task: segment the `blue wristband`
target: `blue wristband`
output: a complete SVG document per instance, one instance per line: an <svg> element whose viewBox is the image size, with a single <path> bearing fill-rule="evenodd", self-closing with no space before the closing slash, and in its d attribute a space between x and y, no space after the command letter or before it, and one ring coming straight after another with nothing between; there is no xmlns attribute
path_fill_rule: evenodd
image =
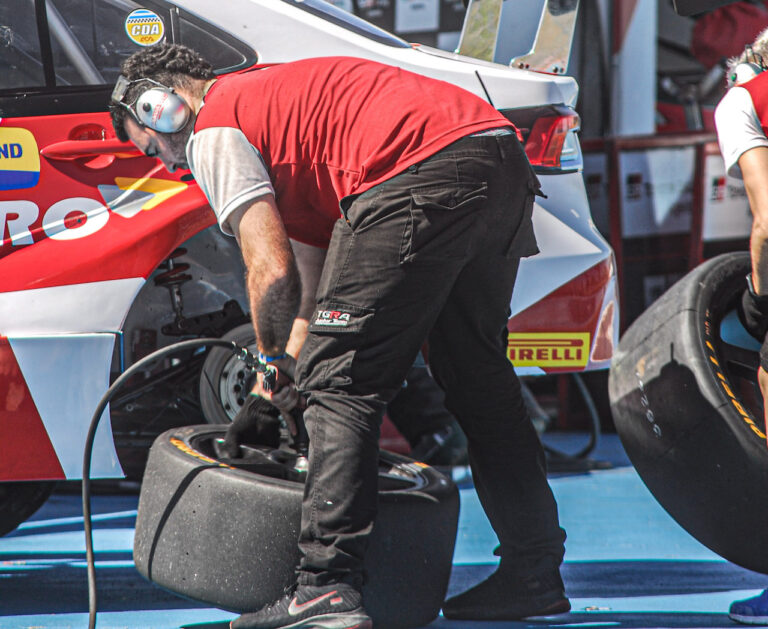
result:
<svg viewBox="0 0 768 629"><path fill-rule="evenodd" d="M263 364L268 364L285 358L289 355L286 353L276 356L269 356L259 353L258 356L258 360Z"/></svg>

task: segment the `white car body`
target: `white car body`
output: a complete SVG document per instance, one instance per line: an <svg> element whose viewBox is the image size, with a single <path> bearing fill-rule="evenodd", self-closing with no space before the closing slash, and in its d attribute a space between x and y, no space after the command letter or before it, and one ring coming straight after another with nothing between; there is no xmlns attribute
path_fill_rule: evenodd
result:
<svg viewBox="0 0 768 629"><path fill-rule="evenodd" d="M81 154L64 131L91 119L80 114L44 119L16 114L0 118L0 145L41 148L37 168L41 181L35 186L0 186L0 219L4 220L3 247L0 251L0 388L6 394L0 413L0 482L80 478L86 431L94 409L113 378L138 358L146 336L155 336L144 345L159 347L172 343L180 334L165 334L162 327L175 318L167 286L158 281L159 270L169 271L168 254L183 245L191 279L184 285L183 308L193 315L215 312L232 299L247 308L236 242L220 234L197 186L170 175L154 160L127 154L128 147L116 145L103 113L95 113L92 124L102 127L101 138L86 137ZM619 336L615 270L611 248L594 227L582 177L580 152L573 128L567 130L568 159L554 167L536 167L546 198L537 198L533 221L541 253L522 262L511 306L510 356L522 375L606 369ZM177 0L164 4L224 32L255 53L258 63L281 63L307 57L345 55L369 58L457 84L489 101L500 111L540 110L572 121L578 89L573 78L522 70L403 42L386 33L370 37L339 24L352 18L330 6L331 19L306 10L307 3L290 0ZM121 477L123 473L108 420L100 422L91 467L93 477ZM75 62L80 54L73 46L66 54ZM130 175L120 175L120 164L134 168ZM67 41L54 21L59 43ZM86 217L72 222L78 212Z"/></svg>

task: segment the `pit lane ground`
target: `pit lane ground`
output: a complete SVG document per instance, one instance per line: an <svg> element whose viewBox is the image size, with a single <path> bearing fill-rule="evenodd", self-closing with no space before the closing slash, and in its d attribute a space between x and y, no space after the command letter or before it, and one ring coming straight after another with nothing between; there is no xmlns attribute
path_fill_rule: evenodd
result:
<svg viewBox="0 0 768 629"><path fill-rule="evenodd" d="M630 465L615 435L603 435L590 459L611 465L607 469L550 473L550 480L559 503L561 521L568 534L563 575L573 608L571 614L528 622L462 622L439 618L429 625L429 629L449 629L534 627L739 627L726 617L730 601L751 595L768 586L768 576L748 571L723 560L688 535L658 505ZM0 629L58 629L87 627L87 591L81 505L76 486L55 493L33 518L0 540ZM99 606L97 628L108 629L224 629L235 615L177 597L146 582L134 569L131 552L138 494L127 491L95 494L93 501ZM463 590L493 571L495 537L481 509L466 470L457 468L453 472L461 492L461 513L449 594ZM587 438L583 435L545 435L544 441L564 451L578 451Z"/></svg>

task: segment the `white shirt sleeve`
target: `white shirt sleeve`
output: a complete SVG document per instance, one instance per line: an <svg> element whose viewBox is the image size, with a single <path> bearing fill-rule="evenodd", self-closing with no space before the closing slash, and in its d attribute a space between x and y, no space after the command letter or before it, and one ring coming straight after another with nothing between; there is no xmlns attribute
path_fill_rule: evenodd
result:
<svg viewBox="0 0 768 629"><path fill-rule="evenodd" d="M745 89L740 87L733 87L725 95L717 106L715 112L715 122L720 150L725 162L726 171L728 175L741 179L742 175L738 165L738 160L743 153L752 148L763 146L768 146L768 139L763 131L749 92Z"/></svg>
<svg viewBox="0 0 768 629"><path fill-rule="evenodd" d="M197 182L205 194L216 215L221 231L228 235L235 235L227 220L233 211L248 202L252 202L268 194L274 194L274 189L262 157L258 150L250 143L240 129L229 127L213 127L204 129L190 137L186 147L187 161Z"/></svg>

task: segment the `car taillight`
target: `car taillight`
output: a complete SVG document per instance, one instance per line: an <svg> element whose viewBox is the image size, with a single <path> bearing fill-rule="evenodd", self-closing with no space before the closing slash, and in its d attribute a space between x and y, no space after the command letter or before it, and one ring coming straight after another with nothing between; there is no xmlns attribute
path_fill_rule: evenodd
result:
<svg viewBox="0 0 768 629"><path fill-rule="evenodd" d="M558 170L576 170L582 166L582 155L576 132L580 129L580 120L578 114L572 109L562 106L547 106L503 111L504 115L514 123L521 132L526 153L531 163L537 171Z"/></svg>
<svg viewBox="0 0 768 629"><path fill-rule="evenodd" d="M569 153L573 153L574 149L573 143L577 140L574 132L579 129L579 116L575 113L559 116L547 116L536 119L525 144L525 150L531 163L536 165L553 168L562 168L562 161L568 161Z"/></svg>

